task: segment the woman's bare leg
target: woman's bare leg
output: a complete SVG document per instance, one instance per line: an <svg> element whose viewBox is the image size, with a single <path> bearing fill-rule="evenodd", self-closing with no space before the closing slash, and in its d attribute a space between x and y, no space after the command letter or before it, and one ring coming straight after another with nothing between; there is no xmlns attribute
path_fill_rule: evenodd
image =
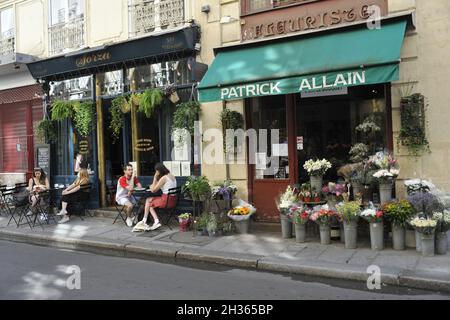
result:
<svg viewBox="0 0 450 320"><path fill-rule="evenodd" d="M147 198L145 203L144 216L142 221L145 223L147 223L147 219L150 211L150 204L152 200L152 198Z"/></svg>

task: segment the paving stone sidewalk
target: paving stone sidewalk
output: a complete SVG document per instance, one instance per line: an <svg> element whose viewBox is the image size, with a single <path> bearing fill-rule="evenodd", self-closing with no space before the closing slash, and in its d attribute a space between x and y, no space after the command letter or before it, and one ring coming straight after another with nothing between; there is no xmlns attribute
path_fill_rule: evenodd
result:
<svg viewBox="0 0 450 320"><path fill-rule="evenodd" d="M167 226L154 231L134 234L121 220L112 225L111 215L98 212L95 218L88 217L83 221L75 217L68 224L45 225L43 229L37 225L33 230L27 225L17 227L13 225L7 226L8 217L0 216L0 240L5 240L94 252L102 254L147 259L153 259L188 260L222 264L231 266L256 269L275 272L285 272L366 282L369 275L367 268L373 265L380 267L382 283L390 285L397 285L425 289L450 292L450 254L431 257L424 257L413 249L402 251L392 251L387 243L387 249L378 252L370 250L370 243L366 240L360 241L359 247L354 250L347 250L340 242L335 242L330 245L320 245L317 239L311 239L303 244L296 243L294 239L281 239L281 232L260 231L255 227L250 234L212 237L198 235L194 236L192 232L180 232L175 225L171 231Z"/></svg>

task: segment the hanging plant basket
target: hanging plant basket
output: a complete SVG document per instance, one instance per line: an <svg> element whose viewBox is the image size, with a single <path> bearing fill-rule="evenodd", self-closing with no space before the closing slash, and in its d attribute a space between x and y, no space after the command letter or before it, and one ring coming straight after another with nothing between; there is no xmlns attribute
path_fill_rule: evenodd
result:
<svg viewBox="0 0 450 320"><path fill-rule="evenodd" d="M155 110L162 102L164 97L163 92L159 89L155 88L153 89L148 89L144 91L145 92L140 95L139 103L139 107L138 111L141 112L145 113L146 117L149 118L152 116Z"/></svg>
<svg viewBox="0 0 450 320"><path fill-rule="evenodd" d="M55 142L57 139L57 133L54 124L51 120L47 119L42 119L38 124L36 131L39 138L46 141L46 142L51 143Z"/></svg>
<svg viewBox="0 0 450 320"><path fill-rule="evenodd" d="M112 142L113 144L117 141L120 136L120 134L124 124L124 116L122 108L123 101L126 97L121 96L112 100L110 109L109 109L111 116L111 121L108 127L111 133L112 137Z"/></svg>
<svg viewBox="0 0 450 320"><path fill-rule="evenodd" d="M71 101L55 100L51 105L51 120L54 121L62 121L72 117L73 113L73 102Z"/></svg>
<svg viewBox="0 0 450 320"><path fill-rule="evenodd" d="M78 133L83 137L88 137L92 130L93 125L94 117L93 103L89 102L75 102L73 105L73 116L72 121L73 119L74 126Z"/></svg>
<svg viewBox="0 0 450 320"><path fill-rule="evenodd" d="M180 103L176 106L176 109L173 115L172 126L172 131L174 132L180 129L184 129L188 131L192 136L194 133L195 121L197 121L201 112L199 103L195 101L186 102ZM177 139L179 143L183 143L184 139L184 135L178 135Z"/></svg>

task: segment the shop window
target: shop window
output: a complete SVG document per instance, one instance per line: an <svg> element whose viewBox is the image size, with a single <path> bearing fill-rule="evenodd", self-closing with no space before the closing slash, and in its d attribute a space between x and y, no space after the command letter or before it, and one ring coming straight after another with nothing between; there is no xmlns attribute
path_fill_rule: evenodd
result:
<svg viewBox="0 0 450 320"><path fill-rule="evenodd" d="M324 158L330 161L333 165L324 178L329 181L334 181L338 179L337 170L342 166L351 162L349 151L355 144L363 142L367 144L369 148L368 153L373 154L387 148L386 113L386 104L384 94L384 85L366 86L348 88L348 94L339 96L304 98L297 94L296 111L297 142L301 141L297 146L299 181L304 182L309 180L306 172L303 168L303 163L309 159ZM370 133L370 138L364 132L356 129L365 122L375 125L381 130Z"/></svg>
<svg viewBox="0 0 450 320"><path fill-rule="evenodd" d="M258 149L255 155L255 179L289 179L289 173L288 148L287 123L286 106L285 96L270 96L266 97L250 99L250 105L252 126L256 131L258 135ZM266 139L267 143L261 143L261 139ZM262 130L267 129L267 136ZM276 136L278 133L278 140Z"/></svg>
<svg viewBox="0 0 450 320"><path fill-rule="evenodd" d="M70 125L70 120L66 120L64 121L56 121L56 129L58 138L54 145L54 152L51 152L51 161L52 175L69 175L74 174L70 165L71 161L73 146L70 139L69 140L71 130Z"/></svg>
<svg viewBox="0 0 450 320"><path fill-rule="evenodd" d="M131 91L132 86L139 91L151 87L163 87L173 85L179 85L191 83L190 72L188 66L188 58L175 61L169 61L147 65L140 66L133 68L127 69L126 82L126 91Z"/></svg>
<svg viewBox="0 0 450 320"><path fill-rule="evenodd" d="M133 146L138 153L139 158L140 172L141 176L150 176L154 175L154 168L156 164L161 161L160 156L160 141L159 136L160 120L158 114L154 113L151 118L147 118L144 113L137 113L138 119L138 134L137 145Z"/></svg>
<svg viewBox="0 0 450 320"><path fill-rule="evenodd" d="M93 89L93 85L92 76L81 77L62 81L54 82L50 82L50 97L54 99L69 100L73 100L86 99L92 97Z"/></svg>

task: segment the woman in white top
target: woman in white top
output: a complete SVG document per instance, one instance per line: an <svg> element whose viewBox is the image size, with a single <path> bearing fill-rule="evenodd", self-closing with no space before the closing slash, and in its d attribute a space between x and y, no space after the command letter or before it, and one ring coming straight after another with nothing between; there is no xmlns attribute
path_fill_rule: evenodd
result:
<svg viewBox="0 0 450 320"><path fill-rule="evenodd" d="M169 189L176 188L177 184L176 179L164 165L160 163L155 165L155 174L153 182L150 187L150 191L154 193L160 190L162 191L162 195L158 197L151 197L146 200L145 206L144 217L142 221L138 222L135 227L134 231L141 230L154 230L162 226L161 225L155 209L158 208L173 208L176 204L176 195L168 195ZM147 219L150 212L154 220L154 224L150 227L147 223Z"/></svg>

